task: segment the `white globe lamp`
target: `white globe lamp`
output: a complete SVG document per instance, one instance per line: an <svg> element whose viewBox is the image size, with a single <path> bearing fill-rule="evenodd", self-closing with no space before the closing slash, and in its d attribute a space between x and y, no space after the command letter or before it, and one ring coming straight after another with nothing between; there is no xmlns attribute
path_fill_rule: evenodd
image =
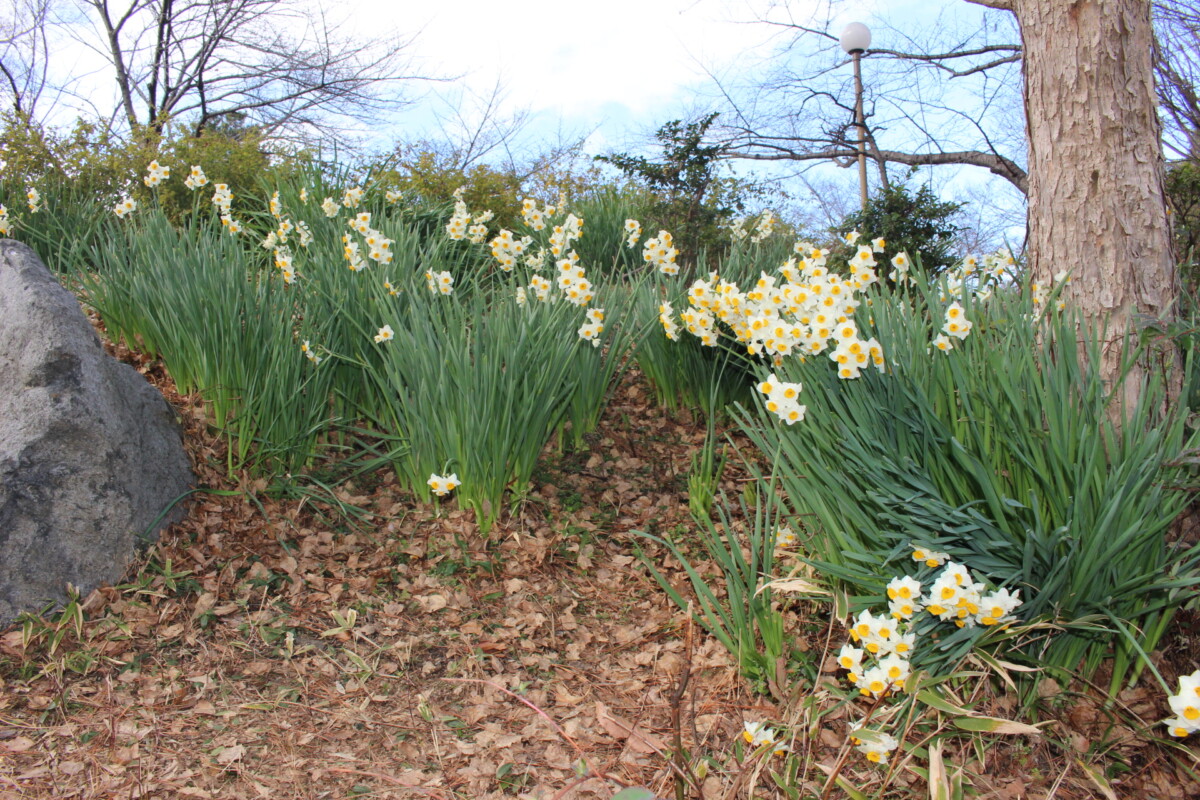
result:
<svg viewBox="0 0 1200 800"><path fill-rule="evenodd" d="M846 26L840 38L840 45L847 54L861 53L869 48L871 41L871 33L869 28L861 22L852 22Z"/></svg>

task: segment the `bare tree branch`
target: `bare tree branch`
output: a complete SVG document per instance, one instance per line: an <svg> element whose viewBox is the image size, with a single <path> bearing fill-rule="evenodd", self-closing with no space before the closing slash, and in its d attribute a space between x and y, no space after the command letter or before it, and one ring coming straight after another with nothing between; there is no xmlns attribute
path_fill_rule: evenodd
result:
<svg viewBox="0 0 1200 800"><path fill-rule="evenodd" d="M362 118L400 109L408 102L400 88L416 81L437 79L417 74L405 57L413 40L395 36L366 41L346 33L322 11L292 0L85 0L105 41L105 53L115 74L120 103L130 132L143 128L158 133L169 120L189 125L196 134L222 120L235 120L275 135L333 134Z"/></svg>
<svg viewBox="0 0 1200 800"><path fill-rule="evenodd" d="M981 167L1004 179L1024 193L1026 189L1023 118L1011 110L1019 109L1022 44L1013 17L980 11L965 17L957 10L914 33L888 28L876 31L876 44L862 58L866 95L864 105L868 156L876 163L882 185L888 185L887 163L909 166L958 165ZM726 109L721 133L730 156L754 160L815 162L824 159L840 163L856 155L853 86L828 15L821 23L792 17L765 21L786 37L763 76L742 85L717 79Z"/></svg>

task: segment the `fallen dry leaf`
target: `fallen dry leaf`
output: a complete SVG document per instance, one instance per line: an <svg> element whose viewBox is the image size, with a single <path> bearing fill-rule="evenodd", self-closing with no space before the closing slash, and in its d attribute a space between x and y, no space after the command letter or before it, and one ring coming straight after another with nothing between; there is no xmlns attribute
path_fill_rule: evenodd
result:
<svg viewBox="0 0 1200 800"><path fill-rule="evenodd" d="M241 744L223 748L217 755L216 758L217 763L226 766L242 759L246 753L246 748Z"/></svg>
<svg viewBox="0 0 1200 800"><path fill-rule="evenodd" d="M612 715L608 708L603 702L597 701L595 705L595 710L598 721L608 734L614 738L626 741L630 749L640 754L663 753L667 751L667 747L661 739L647 732L641 727L622 718Z"/></svg>

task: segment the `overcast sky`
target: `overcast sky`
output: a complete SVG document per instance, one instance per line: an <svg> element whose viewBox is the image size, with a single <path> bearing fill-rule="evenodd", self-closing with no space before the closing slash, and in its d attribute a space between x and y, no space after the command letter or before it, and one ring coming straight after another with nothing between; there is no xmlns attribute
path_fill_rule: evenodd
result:
<svg viewBox="0 0 1200 800"><path fill-rule="evenodd" d="M835 4L837 15L825 19L826 0L599 0L590 3L567 0L458 0L434 4L400 0L323 0L332 15L369 40L394 34L413 38L409 52L422 74L459 77L452 83L414 85L421 101L393 120L371 121L369 150L388 150L396 141L439 137L437 114L445 116L453 105L460 104L468 118L477 113L470 96L487 97L498 84L504 90L502 117L528 110L534 117L525 134L527 142L570 140L587 134L589 153L629 150L667 121L718 105L709 72L729 78L761 65L773 51L781 30L758 19L793 20L838 32L850 21L863 21L874 27L876 47L889 47L887 25L933 29L940 10L962 22L983 12L960 0L844 0ZM104 97L112 79L101 55L76 46L55 55L57 78L94 72L97 88L80 92L85 96ZM852 170L824 169L831 181L856 186ZM835 43L830 43L831 67L843 58ZM941 170L937 180L943 182L951 170Z"/></svg>
<svg viewBox="0 0 1200 800"><path fill-rule="evenodd" d="M385 0L353 0L364 12L353 17L409 23L420 30L413 47L420 60L442 74L463 75L461 85L478 94L487 94L500 80L509 110L530 109L547 130L561 124L570 131L597 131L589 144L596 149L621 142L628 131L645 131L674 118L692 97L692 89L707 81L707 69L722 71L740 60L763 58L770 29L752 21L770 5L762 0L603 0L599 2L564 2L560 0L516 0L502 4L489 0L460 0L415 16ZM845 14L869 13L875 2L846 3ZM792 0L795 14L821 4L816 0ZM430 109L420 109L410 118L419 122Z"/></svg>

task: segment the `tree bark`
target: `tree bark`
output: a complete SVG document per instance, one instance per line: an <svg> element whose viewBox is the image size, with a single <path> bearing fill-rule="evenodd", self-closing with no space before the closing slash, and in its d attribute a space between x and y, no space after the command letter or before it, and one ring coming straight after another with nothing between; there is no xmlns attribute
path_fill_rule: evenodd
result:
<svg viewBox="0 0 1200 800"><path fill-rule="evenodd" d="M1110 341L1105 343L1101 367L1105 380L1116 379L1126 327L1143 328L1148 321L1173 319L1178 296L1178 279L1171 243L1164 187L1164 167L1153 75L1153 31L1148 0L1011 0L1023 37L1026 116L1029 154L1029 258L1033 276L1046 284L1061 270L1072 274L1069 296L1091 322L1107 321ZM1126 381L1124 399L1135 401L1141 381Z"/></svg>

